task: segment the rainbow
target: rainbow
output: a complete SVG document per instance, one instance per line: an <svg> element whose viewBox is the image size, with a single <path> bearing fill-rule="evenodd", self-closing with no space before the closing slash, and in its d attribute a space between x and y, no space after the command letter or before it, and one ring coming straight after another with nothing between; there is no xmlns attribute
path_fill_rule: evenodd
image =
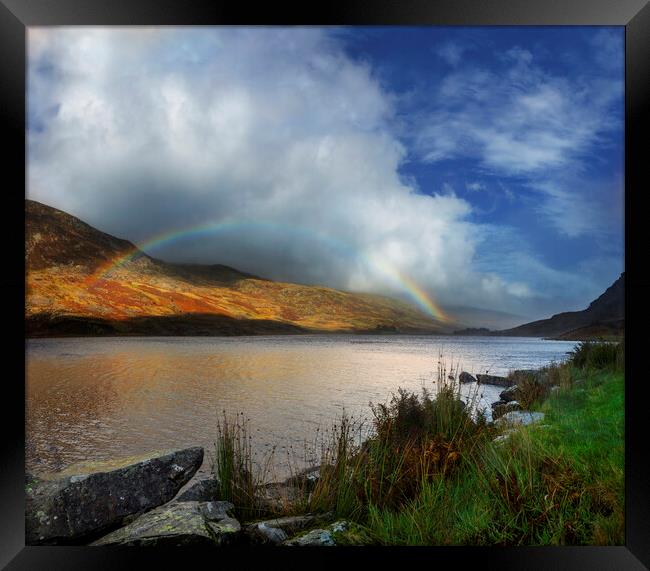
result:
<svg viewBox="0 0 650 571"><path fill-rule="evenodd" d="M362 259L371 266L378 269L404 290L420 309L442 323L446 323L452 320L422 287L412 278L391 264L381 260L360 254L342 241L314 231L299 227L282 225L266 222L257 222L238 220L228 220L224 221L204 223L178 230L159 234L139 244L119 257L110 260L99 266L86 280L87 285L92 286L104 279L109 272L128 261L136 258L140 252L146 252L174 242L198 237L208 234L222 233L230 230L253 229L264 229L274 231L290 232L300 238L316 240L327 245L332 249L347 256L352 256Z"/></svg>

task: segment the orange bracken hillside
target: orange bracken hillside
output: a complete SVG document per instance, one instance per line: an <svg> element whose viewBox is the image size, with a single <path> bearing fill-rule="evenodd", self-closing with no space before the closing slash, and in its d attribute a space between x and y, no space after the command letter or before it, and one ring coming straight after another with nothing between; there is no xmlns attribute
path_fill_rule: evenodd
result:
<svg viewBox="0 0 650 571"><path fill-rule="evenodd" d="M274 282L219 265L209 266L167 263L150 257L128 242L99 231L66 213L31 200L26 200L26 255L27 277L26 322L28 336L76 334L238 334L353 331L443 332L441 324L406 303L378 295L348 293L325 287ZM112 262L132 253L123 263L111 267Z"/></svg>

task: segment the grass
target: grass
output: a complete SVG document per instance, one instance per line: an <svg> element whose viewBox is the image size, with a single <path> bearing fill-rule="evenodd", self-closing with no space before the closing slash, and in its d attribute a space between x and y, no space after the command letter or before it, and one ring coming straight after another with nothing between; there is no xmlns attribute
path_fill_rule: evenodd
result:
<svg viewBox="0 0 650 571"><path fill-rule="evenodd" d="M321 476L315 487L304 493L298 503L302 511L331 512L333 518L354 521L354 534L339 538L342 543L370 543L391 545L624 545L624 433L624 391L623 346L611 344L579 343L566 363L552 365L537 373L518 377L517 399L528 408L545 412L544 424L514 429L504 441L494 441L500 430L487 421L478 409L476 396L461 404L456 372L439 364L435 397L425 390L418 394L400 390L385 404L371 406L374 418L370 437L363 440L358 424L345 416L324 436L320 452ZM223 446L224 458L219 465L220 475L242 484L223 487L237 500L246 504L247 494L237 497L235 490L251 488L248 463L226 459L245 457L251 449ZM247 505L249 514L256 506Z"/></svg>

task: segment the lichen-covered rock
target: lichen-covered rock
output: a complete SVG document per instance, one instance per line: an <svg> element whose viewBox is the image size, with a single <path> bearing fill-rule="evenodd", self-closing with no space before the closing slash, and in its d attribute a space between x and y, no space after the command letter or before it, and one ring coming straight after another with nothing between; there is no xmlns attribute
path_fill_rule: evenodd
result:
<svg viewBox="0 0 650 571"><path fill-rule="evenodd" d="M178 502L174 501L144 514L130 524L107 535L91 544L95 546L170 546L168 547L195 545L225 545L233 542L237 537L241 529L239 522L228 514L234 508L230 502L198 502L190 501Z"/></svg>
<svg viewBox="0 0 650 571"><path fill-rule="evenodd" d="M203 461L203 448L196 447L176 451L160 452L138 457L132 457L114 461L89 463L72 467L64 472L31 480L26 487L26 541L27 545L44 544L83 544L133 520L140 515L171 500L196 472Z"/></svg>
<svg viewBox="0 0 650 571"><path fill-rule="evenodd" d="M349 526L349 522L341 520L332 524L326 529L314 529L300 536L291 539L284 542L283 545L292 546L335 546L336 542L335 538L337 534L345 533Z"/></svg>
<svg viewBox="0 0 650 571"><path fill-rule="evenodd" d="M514 379L494 375L482 374L477 374L476 376L478 384L488 384L506 387L509 387L516 384Z"/></svg>
<svg viewBox="0 0 650 571"><path fill-rule="evenodd" d="M177 501L200 501L207 502L219 500L218 496L219 488L219 481L213 476L205 476L197 479L193 482L190 482L189 486L174 499Z"/></svg>
<svg viewBox="0 0 650 571"><path fill-rule="evenodd" d="M332 514L306 514L298 516L291 516L256 522L245 527L243 531L246 536L251 543L272 544L279 544L288 539L288 537L297 533L302 530L327 520Z"/></svg>
<svg viewBox="0 0 650 571"><path fill-rule="evenodd" d="M314 529L301 536L284 542L283 545L290 546L336 546L335 542L330 531L322 529Z"/></svg>
<svg viewBox="0 0 650 571"><path fill-rule="evenodd" d="M464 383L463 384L472 382L476 382L477 380L474 376L464 371L460 373L459 378L460 383Z"/></svg>
<svg viewBox="0 0 650 571"><path fill-rule="evenodd" d="M545 416L544 413L539 412L519 411L512 411L505 414L497 420L495 424L499 426L508 425L514 426L517 425L528 425L537 423L543 420Z"/></svg>

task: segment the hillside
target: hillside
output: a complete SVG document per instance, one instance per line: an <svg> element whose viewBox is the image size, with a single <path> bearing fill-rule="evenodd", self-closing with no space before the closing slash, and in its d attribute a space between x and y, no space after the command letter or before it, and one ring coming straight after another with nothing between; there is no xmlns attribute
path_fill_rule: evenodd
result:
<svg viewBox="0 0 650 571"><path fill-rule="evenodd" d="M599 337L610 338L619 337L624 334L624 271L619 278L600 296L589 305L585 310L579 311L559 313L548 319L540 320L529 323L510 329L498 332L499 335L549 337L567 340L583 340Z"/></svg>
<svg viewBox="0 0 650 571"><path fill-rule="evenodd" d="M152 258L136 248L131 242L107 234L64 212L34 201L26 200L26 267L27 271L26 328L28 336L115 334L124 335L204 335L325 332L445 332L443 325L406 303L378 295L349 293L329 288L271 281L220 265L174 264Z"/></svg>

